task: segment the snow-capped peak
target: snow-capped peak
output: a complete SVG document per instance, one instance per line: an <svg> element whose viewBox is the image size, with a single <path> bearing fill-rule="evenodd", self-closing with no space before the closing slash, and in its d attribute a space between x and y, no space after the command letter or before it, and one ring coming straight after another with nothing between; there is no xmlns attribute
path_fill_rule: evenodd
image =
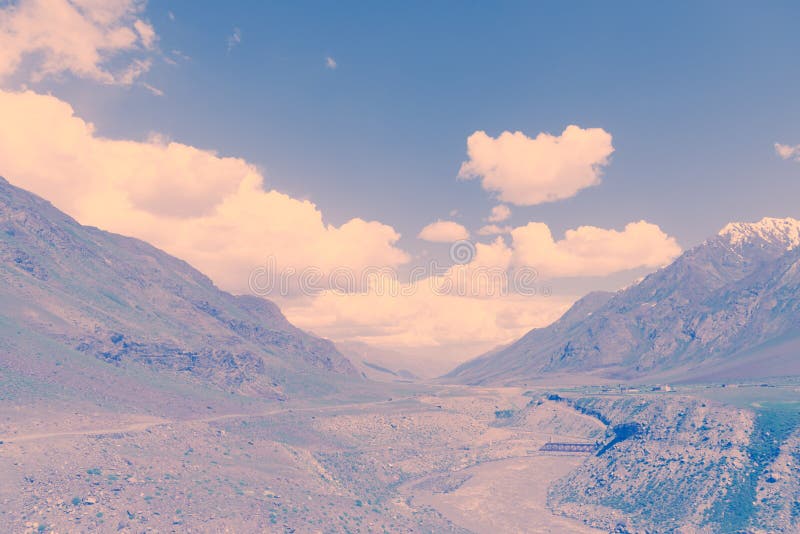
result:
<svg viewBox="0 0 800 534"><path fill-rule="evenodd" d="M800 221L792 218L770 218L766 217L755 223L743 223L739 222L727 224L719 233L720 236L726 238L732 246L760 241L785 247L788 251L800 246Z"/></svg>

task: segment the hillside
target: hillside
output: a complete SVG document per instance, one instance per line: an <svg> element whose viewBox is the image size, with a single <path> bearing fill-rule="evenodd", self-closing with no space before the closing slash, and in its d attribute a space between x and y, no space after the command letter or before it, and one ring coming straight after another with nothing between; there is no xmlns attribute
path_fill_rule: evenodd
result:
<svg viewBox="0 0 800 534"><path fill-rule="evenodd" d="M705 379L715 379L715 368L729 377L800 374L800 362L795 358L800 329L800 220L767 218L757 223L736 223L728 225L717 235L685 253L670 265L652 274L637 284L614 294L592 294L577 302L559 321L548 327L531 331L518 341L498 353L466 362L446 376L450 380L477 384L516 382L559 373L590 373L612 379L656 377L681 380L702 374Z"/></svg>
<svg viewBox="0 0 800 534"><path fill-rule="evenodd" d="M328 341L316 338L292 326L273 303L260 298L227 294L191 266L143 242L83 226L39 198L0 180L0 371L6 380L6 391L32 380L39 385L29 389L44 392L43 384L68 389L83 396L93 389L119 399L126 390L155 388L153 376L259 398L275 398L319 392L328 387L325 376L359 377L353 365Z"/></svg>

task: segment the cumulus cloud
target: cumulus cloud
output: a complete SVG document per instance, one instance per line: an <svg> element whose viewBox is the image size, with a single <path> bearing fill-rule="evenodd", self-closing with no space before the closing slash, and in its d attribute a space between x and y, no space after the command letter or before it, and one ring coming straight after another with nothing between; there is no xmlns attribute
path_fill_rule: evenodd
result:
<svg viewBox="0 0 800 534"><path fill-rule="evenodd" d="M488 222L493 223L503 222L509 218L511 214L511 210L505 205L502 204L497 206L493 207L490 215L487 219Z"/></svg>
<svg viewBox="0 0 800 534"><path fill-rule="evenodd" d="M792 159L796 161L800 161L800 145L787 145L779 143L775 143L774 147L775 147L776 152L781 158L785 160Z"/></svg>
<svg viewBox="0 0 800 534"><path fill-rule="evenodd" d="M601 128L584 129L570 124L559 137L542 132L533 139L518 131L513 133L506 131L496 138L491 137L482 131L476 131L467 139L467 150L469 159L462 164L458 176L462 179L480 178L484 189L497 193L500 200L517 205L534 205L572 197L583 189L600 183L602 171L614 150L611 135Z"/></svg>
<svg viewBox="0 0 800 534"><path fill-rule="evenodd" d="M634 268L657 268L667 264L681 253L681 248L673 237L668 236L657 225L643 221L628 223L622 231L588 226L567 230L563 239L555 240L547 224L535 222L511 230L515 264L533 266L544 276L553 278L587 276L602 276Z"/></svg>
<svg viewBox="0 0 800 534"><path fill-rule="evenodd" d="M549 279L578 276L601 276L639 267L655 268L667 263L680 253L680 246L655 225L641 221L628 224L622 231L585 226L567 231L563 239L555 240L546 224L534 223L512 229L510 245L501 236L488 243L476 243L474 258L465 265L454 265L444 272L403 284L392 278L378 278L365 291L350 293L327 291L310 300L280 302L288 317L300 326L339 340L359 341L387 348L425 352L438 347L451 347L455 361L462 361L497 345L515 340L532 328L545 326L555 320L576 300L572 295L548 295ZM534 276L518 277L523 271ZM518 282L528 280L524 288Z"/></svg>
<svg viewBox="0 0 800 534"><path fill-rule="evenodd" d="M408 260L406 253L394 246L400 236L391 226L355 218L339 226L326 224L318 207L308 201L298 200L276 191L264 191L261 171L248 162L154 136L145 141L113 140L97 135L93 125L75 116L72 107L54 97L27 92L0 92L0 174L14 184L41 195L84 224L141 238L193 264L227 290L247 291L250 272L274 255L277 269L315 267L324 272L341 266L356 270L369 266L400 265Z"/></svg>
<svg viewBox="0 0 800 534"><path fill-rule="evenodd" d="M532 268L544 279L552 279L578 277L598 277L638 268L659 268L669 263L682 252L674 237L669 236L657 225L644 221L630 222L621 230L584 226L567 230L562 239L555 239L548 225L540 222L531 222L526 225L513 228L491 226L482 228L479 233L483 235L498 235L491 244L477 244L475 258L469 263L458 268L493 267L512 270L522 268ZM506 242L499 234L509 234L510 242Z"/></svg>
<svg viewBox="0 0 800 534"><path fill-rule="evenodd" d="M142 54L153 48L157 39L156 32L148 22L140 18L145 4L143 0L19 0L0 8L0 80L13 74L22 68L29 69L32 81L67 73L105 83L129 85L150 67L149 60L136 58L126 67L113 71L109 67L110 61L120 55Z"/></svg>
<svg viewBox="0 0 800 534"><path fill-rule="evenodd" d="M449 221L439 220L424 227L418 235L418 238L432 242L441 242L450 243L469 238L469 231L462 225L453 221Z"/></svg>
<svg viewBox="0 0 800 534"><path fill-rule="evenodd" d="M451 272L448 277L432 277L410 284L389 280L376 285L368 291L346 294L328 291L309 301L290 300L280 302L282 308L291 321L301 327L330 338L347 341L358 341L389 349L417 351L421 353L431 353L433 349L449 347L453 365L501 344L515 340L532 328L545 326L558 318L576 300L571 296L530 297L511 293L492 297L478 294L449 294Z"/></svg>

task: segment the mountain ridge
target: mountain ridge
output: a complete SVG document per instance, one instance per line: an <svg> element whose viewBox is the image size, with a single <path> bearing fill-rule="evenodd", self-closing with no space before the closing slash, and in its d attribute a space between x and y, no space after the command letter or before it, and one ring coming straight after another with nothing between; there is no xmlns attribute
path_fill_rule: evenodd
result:
<svg viewBox="0 0 800 534"><path fill-rule="evenodd" d="M721 360L746 352L775 338L791 336L800 326L800 271L799 222L794 219L765 219L757 223L732 223L714 236L686 252L669 265L649 275L639 282L589 306L586 298L580 300L558 321L545 328L532 330L511 346L489 358L479 358L463 364L446 375L446 379L470 383L512 382L559 373L594 373L613 379L639 379L677 369L703 365L711 359Z"/></svg>
<svg viewBox="0 0 800 534"><path fill-rule="evenodd" d="M764 217L760 221L752 223L740 222L733 222L728 224L719 231L718 235L729 240L732 245L739 245L756 240L773 243L786 244L787 251L800 246L800 220L789 217L781 218Z"/></svg>
<svg viewBox="0 0 800 534"><path fill-rule="evenodd" d="M289 323L274 303L255 296L237 296L219 290L209 278L186 263L142 241L83 226L42 199L0 178L0 316L12 329L30 331L68 350L87 355L113 366L140 365L186 379L256 397L283 398L301 381L296 376L309 373L328 374L358 379L358 373L351 363L337 351L332 342L309 335ZM14 361L7 347L14 342L8 338L0 347L5 354L0 365L25 365ZM25 350L24 344L14 350Z"/></svg>

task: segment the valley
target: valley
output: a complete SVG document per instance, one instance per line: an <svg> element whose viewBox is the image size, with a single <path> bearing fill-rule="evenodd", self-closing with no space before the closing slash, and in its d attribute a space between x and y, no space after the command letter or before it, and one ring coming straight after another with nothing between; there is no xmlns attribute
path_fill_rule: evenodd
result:
<svg viewBox="0 0 800 534"><path fill-rule="evenodd" d="M12 532L275 532L279 533L406 532L795 532L800 528L800 386L795 369L798 260L795 233L775 230L800 227L795 220L740 225L711 239L636 285L613 294L589 294L550 327L533 330L514 344L467 362L441 378L419 378L421 361L362 345L341 347L354 356L352 362L333 343L294 327L268 299L226 293L193 267L145 243L81 225L36 196L0 180L0 389L0 522Z"/></svg>
<svg viewBox="0 0 800 534"><path fill-rule="evenodd" d="M478 397L461 388L427 388L410 397L349 404L291 405L269 410L191 418L150 418L98 413L74 430L75 422L58 413L49 418L43 409L34 420L29 410L3 409L1 430L3 520L17 531L44 529L58 532L101 529L164 530L252 529L281 532L399 531L459 532L464 530L432 506L407 497L397 487L438 473L448 475L470 467L535 453L545 437L527 429L495 426L495 408L520 409L530 400L518 391L483 391ZM223 510L214 503L226 503Z"/></svg>
<svg viewBox="0 0 800 534"><path fill-rule="evenodd" d="M3 522L15 532L133 531L399 532L610 532L743 528L769 523L775 531L791 531L798 523L793 499L799 498L797 457L798 419L762 416L775 405L796 412L800 385L789 381L767 387L757 384L684 385L671 392L651 391L649 387L568 386L548 389L486 388L425 384L384 387L392 399L367 391L357 403L331 397L309 401L253 403L246 411L209 414L171 413L169 406L144 414L92 411L69 413L45 402L36 407L4 403L0 415L0 508ZM549 453L539 450L550 441L599 444L598 454ZM742 493L759 496L745 513L737 503ZM638 424L636 432L619 438L621 425ZM752 482L742 486L743 473Z"/></svg>
<svg viewBox="0 0 800 534"><path fill-rule="evenodd" d="M798 2L160 2L152 0L0 0L0 534L799 534L800 530L800 88Z"/></svg>

